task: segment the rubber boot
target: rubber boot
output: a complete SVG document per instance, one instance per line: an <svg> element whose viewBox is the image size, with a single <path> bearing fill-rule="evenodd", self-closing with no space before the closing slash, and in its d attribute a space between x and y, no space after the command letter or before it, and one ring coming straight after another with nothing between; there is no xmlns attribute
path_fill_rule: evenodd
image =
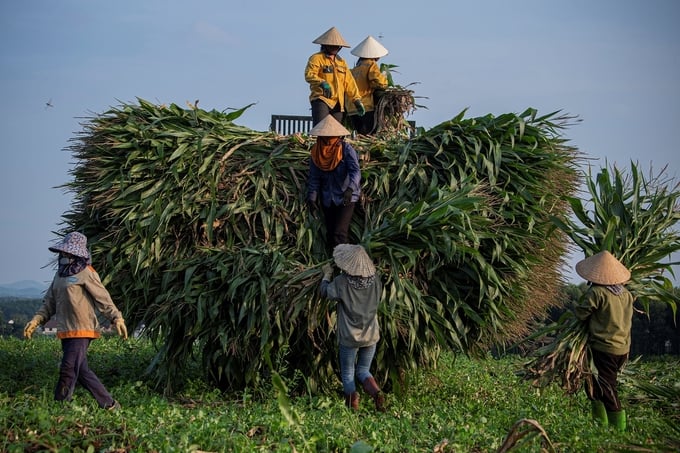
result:
<svg viewBox="0 0 680 453"><path fill-rule="evenodd" d="M371 396L375 404L376 411L385 412L384 401L384 396L376 382L373 377L369 377L362 382L363 389Z"/></svg>
<svg viewBox="0 0 680 453"><path fill-rule="evenodd" d="M607 414L609 425L618 431L623 432L626 430L626 413L624 409L619 411L608 411Z"/></svg>
<svg viewBox="0 0 680 453"><path fill-rule="evenodd" d="M592 416L593 420L601 426L606 427L608 426L608 415L603 402L596 400L591 400L592 410Z"/></svg>
<svg viewBox="0 0 680 453"><path fill-rule="evenodd" d="M356 391L350 394L345 394L345 405L349 408L355 411L359 411L359 395Z"/></svg>

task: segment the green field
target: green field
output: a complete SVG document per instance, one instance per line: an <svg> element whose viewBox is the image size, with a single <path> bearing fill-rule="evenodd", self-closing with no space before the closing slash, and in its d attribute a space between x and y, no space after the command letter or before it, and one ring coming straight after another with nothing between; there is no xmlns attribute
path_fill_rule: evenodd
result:
<svg viewBox="0 0 680 453"><path fill-rule="evenodd" d="M143 375L155 352L149 341L134 339L126 341L111 337L92 342L88 362L123 407L119 412L108 412L97 408L95 400L80 387L71 403L55 403L52 398L61 352L58 339L40 338L29 341L12 338L0 339L0 430L0 451L17 452L51 451L76 452L96 452L283 451L476 452L499 451L508 436L518 441L509 451L541 451L541 447L562 452L607 451L677 451L680 446L679 416L680 362L677 357L632 361L621 379L620 393L629 414L628 432L620 433L594 425L590 420L589 403L583 393L567 397L557 386L539 390L515 376L523 361L516 356L480 361L445 354L436 370L409 375L406 395L387 394L388 412L376 413L363 393L359 414L345 409L340 395L283 394L267 379L261 386L236 394L222 394L203 383L197 366L193 377L188 375L185 388L168 398L150 388ZM640 383L652 384L676 390L655 398L640 388ZM303 375L297 381L284 383L290 388L305 388Z"/></svg>

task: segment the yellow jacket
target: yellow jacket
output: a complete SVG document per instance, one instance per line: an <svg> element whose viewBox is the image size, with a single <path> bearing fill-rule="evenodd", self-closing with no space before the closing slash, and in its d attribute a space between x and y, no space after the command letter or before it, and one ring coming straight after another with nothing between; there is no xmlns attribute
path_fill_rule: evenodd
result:
<svg viewBox="0 0 680 453"><path fill-rule="evenodd" d="M308 60L305 70L305 79L310 85L310 101L319 99L326 103L332 110L339 102L341 111L345 111L345 97L351 105L355 101L361 99L355 80L344 59L336 55L335 59L331 59L322 52L319 52L312 55ZM325 81L331 86L331 96L327 97L323 96L323 90L320 84Z"/></svg>
<svg viewBox="0 0 680 453"><path fill-rule="evenodd" d="M377 89L385 89L388 84L387 78L380 70L376 61L372 59L362 59L351 71L356 82L361 98L366 111L373 111L375 108L373 98L373 92ZM348 105L348 113L351 115L357 113L353 103Z"/></svg>

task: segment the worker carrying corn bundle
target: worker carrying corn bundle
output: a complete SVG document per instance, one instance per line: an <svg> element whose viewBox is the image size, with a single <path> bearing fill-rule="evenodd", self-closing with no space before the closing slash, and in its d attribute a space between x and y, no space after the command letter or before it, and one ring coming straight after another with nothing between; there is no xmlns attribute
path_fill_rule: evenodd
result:
<svg viewBox="0 0 680 453"><path fill-rule="evenodd" d="M597 380L592 384L592 389L586 388L588 396L592 403L592 415L594 420L604 426L611 426L620 431L624 431L626 427L626 412L622 408L617 389L617 376L627 360L630 349L634 297L623 285L630 279L631 272L608 251L602 251L577 263L575 267L577 273L589 282L590 286L575 309L575 313L578 318L588 323L589 337L588 341L591 348L593 362L597 370Z"/></svg>
<svg viewBox="0 0 680 453"><path fill-rule="evenodd" d="M370 370L380 336L377 313L382 294L382 284L374 264L362 246L353 244L339 244L333 251L333 260L342 273L333 279L333 267L329 262L322 267L322 278L320 289L320 296L337 302L337 338L339 349L340 371L346 406L354 411L359 409L359 395L356 388L355 378L361 383L364 390L373 400L377 411L385 411L384 396Z"/></svg>
<svg viewBox="0 0 680 453"><path fill-rule="evenodd" d="M357 154L353 147L343 137L351 133L330 114L309 131L310 135L317 136L317 140L311 151L310 167L307 184L307 202L311 212L315 213L320 205L323 212L326 229L326 238L328 248L331 252L336 245L348 242L349 229L354 210L355 204L359 199L361 192L361 176Z"/></svg>
<svg viewBox="0 0 680 453"><path fill-rule="evenodd" d="M311 104L313 127L330 113L340 124L344 121L346 99L355 106L359 115L363 115L365 111L355 80L344 59L337 55L342 47L350 47L336 28L332 27L312 42L321 45L320 51L309 57L305 70L305 79L310 86L310 94L309 99Z"/></svg>
<svg viewBox="0 0 680 453"><path fill-rule="evenodd" d="M351 121L352 126L359 134L368 135L375 132L375 105L378 101L373 99L376 93L387 88L388 84L387 76L381 72L377 62L382 57L388 54L388 50L372 36L368 36L350 52L359 58L355 66L351 71L356 82L361 97L361 101L365 109L365 114L360 114L361 112L352 104L348 104L348 115Z"/></svg>

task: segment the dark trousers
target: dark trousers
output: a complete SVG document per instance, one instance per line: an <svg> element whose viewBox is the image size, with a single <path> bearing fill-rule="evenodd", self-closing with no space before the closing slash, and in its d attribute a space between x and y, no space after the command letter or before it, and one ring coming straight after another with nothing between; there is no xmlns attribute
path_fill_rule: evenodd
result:
<svg viewBox="0 0 680 453"><path fill-rule="evenodd" d="M321 100L316 100L311 101L312 119L313 126L322 120L330 114L339 122L342 124L344 117L344 112L340 111L339 102L333 109L329 108L327 104Z"/></svg>
<svg viewBox="0 0 680 453"><path fill-rule="evenodd" d="M114 401L110 394L93 371L89 368L87 358L87 352L91 339L87 338L70 338L61 340L63 355L60 367L59 377L55 391L55 400L60 401L71 401L77 382L90 392L102 408L111 406Z"/></svg>
<svg viewBox="0 0 680 453"><path fill-rule="evenodd" d="M331 251L338 244L348 243L349 232L350 224L352 219L355 203L353 202L345 206L338 206L333 204L329 207L323 207L326 230L327 245Z"/></svg>
<svg viewBox="0 0 680 453"><path fill-rule="evenodd" d="M352 125L356 132L363 135L369 135L375 132L375 111L367 111L363 116L353 115L349 117L351 119Z"/></svg>
<svg viewBox="0 0 680 453"><path fill-rule="evenodd" d="M593 386L592 395L588 395L591 400L595 400L602 401L607 411L621 411L621 404L618 396L617 385L617 376L623 366L627 362L628 354L620 355L615 355L595 350L592 350L594 364L598 372L598 377Z"/></svg>

